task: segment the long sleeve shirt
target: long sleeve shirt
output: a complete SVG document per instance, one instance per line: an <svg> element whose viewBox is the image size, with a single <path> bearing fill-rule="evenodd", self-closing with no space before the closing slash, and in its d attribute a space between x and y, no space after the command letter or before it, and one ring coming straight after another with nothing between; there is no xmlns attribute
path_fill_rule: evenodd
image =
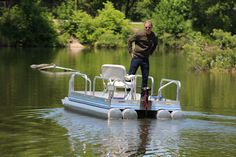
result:
<svg viewBox="0 0 236 157"><path fill-rule="evenodd" d="M128 39L128 49L129 53L133 53L133 56L141 58L148 58L154 51L157 45L157 38L154 32L149 33L151 34L146 34L143 30L143 32L139 32L132 36ZM134 44L134 49L133 46L133 42Z"/></svg>

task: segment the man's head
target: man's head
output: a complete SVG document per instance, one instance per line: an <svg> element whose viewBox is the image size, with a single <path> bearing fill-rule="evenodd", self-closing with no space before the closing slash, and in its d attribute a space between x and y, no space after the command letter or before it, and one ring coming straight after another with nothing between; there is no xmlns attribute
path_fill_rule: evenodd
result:
<svg viewBox="0 0 236 157"><path fill-rule="evenodd" d="M151 20L148 20L144 22L144 27L146 34L150 34L152 29L153 25Z"/></svg>

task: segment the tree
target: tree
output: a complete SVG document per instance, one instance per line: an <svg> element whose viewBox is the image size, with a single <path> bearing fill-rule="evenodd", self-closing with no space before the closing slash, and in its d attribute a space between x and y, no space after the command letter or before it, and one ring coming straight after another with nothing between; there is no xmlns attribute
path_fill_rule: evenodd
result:
<svg viewBox="0 0 236 157"><path fill-rule="evenodd" d="M189 11L189 9L188 0L161 0L159 4L155 9L154 14L153 12L152 18L155 24L155 31L160 35L161 35L165 33L169 33L175 35L177 38L178 34L183 33L187 29L188 25L187 21L190 9Z"/></svg>
<svg viewBox="0 0 236 157"><path fill-rule="evenodd" d="M144 19L150 19L157 5L159 4L160 0L140 0L142 1L138 1L137 4L136 4L131 8L126 17L127 17L133 20L134 21L140 21Z"/></svg>
<svg viewBox="0 0 236 157"><path fill-rule="evenodd" d="M125 15L121 12L118 10L116 10L111 2L106 2L108 3L104 3L104 7L105 6L103 9L98 11L98 15L95 19L95 27L97 28L93 34L93 38L97 40L95 41L104 41L104 43L108 41L113 44L110 39L114 39L114 41L112 42L116 43L116 41L118 45L124 44L129 34L129 21L125 19Z"/></svg>
<svg viewBox="0 0 236 157"><path fill-rule="evenodd" d="M4 37L6 38L10 45L21 46L51 46L55 44L56 40L56 33L53 27L53 24L52 19L48 13L41 7L40 8L40 3L36 0L22 0L22 2L18 5L16 5L5 12L4 13L0 20L0 34Z"/></svg>
<svg viewBox="0 0 236 157"><path fill-rule="evenodd" d="M71 9L71 3L68 1L61 6L58 10L60 10L58 18L60 18L59 23L61 23L61 31L63 37L63 33L70 36L77 38L82 44L97 45L103 46L110 47L122 46L126 40L130 31L129 30L129 21L125 19L125 15L121 12L115 9L111 2L104 3L104 8L98 11L98 15L94 17L94 18L85 12L81 10L74 11Z"/></svg>
<svg viewBox="0 0 236 157"><path fill-rule="evenodd" d="M221 29L228 32L233 32L231 33L236 34L236 17L235 19L236 13L236 5L235 0L223 0L225 1L219 0L213 0L215 1L209 0L192 0L192 10L193 28L206 34L210 34L213 30L214 28L219 29Z"/></svg>

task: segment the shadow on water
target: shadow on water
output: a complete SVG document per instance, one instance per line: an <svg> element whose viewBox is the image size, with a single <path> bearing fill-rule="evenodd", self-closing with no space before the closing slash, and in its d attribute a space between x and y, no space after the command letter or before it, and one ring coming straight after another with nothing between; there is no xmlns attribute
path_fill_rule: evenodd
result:
<svg viewBox="0 0 236 157"><path fill-rule="evenodd" d="M50 119L54 121L62 127L66 129L69 142L71 146L71 150L77 155L84 155L89 152L93 152L93 155L100 156L183 156L206 156L210 155L221 156L219 155L229 156L235 153L236 141L231 139L236 139L236 119L235 117L216 115L208 115L203 113L191 112L186 112L186 119L182 120L172 120L162 121L154 119L130 120L108 120L98 119L70 112L60 108L61 109L53 109L49 112L45 113L45 110L41 110L41 114L43 118ZM219 152L223 150L228 150L225 152ZM228 143L224 143L227 139Z"/></svg>

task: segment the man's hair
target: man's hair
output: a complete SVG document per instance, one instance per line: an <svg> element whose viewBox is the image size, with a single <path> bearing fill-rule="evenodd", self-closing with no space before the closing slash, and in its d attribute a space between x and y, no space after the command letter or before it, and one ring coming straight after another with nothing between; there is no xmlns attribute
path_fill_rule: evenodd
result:
<svg viewBox="0 0 236 157"><path fill-rule="evenodd" d="M146 23L150 23L152 27L153 25L153 24L151 20L147 20L144 22L144 26Z"/></svg>

